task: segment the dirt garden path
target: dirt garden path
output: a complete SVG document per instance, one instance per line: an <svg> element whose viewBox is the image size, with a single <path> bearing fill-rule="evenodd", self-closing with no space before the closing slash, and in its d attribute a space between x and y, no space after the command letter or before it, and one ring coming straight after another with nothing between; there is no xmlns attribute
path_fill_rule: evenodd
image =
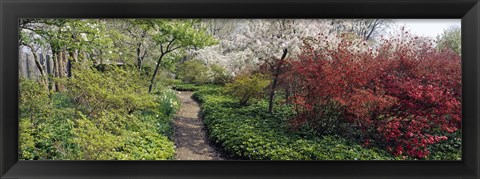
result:
<svg viewBox="0 0 480 179"><path fill-rule="evenodd" d="M181 108L177 113L174 119L174 134L176 149L176 159L179 160L223 160L223 159L213 146L210 145L203 126L203 123L199 115L200 108L198 103L192 99L193 92L185 91L180 91L182 92L177 92L177 96L181 103Z"/></svg>

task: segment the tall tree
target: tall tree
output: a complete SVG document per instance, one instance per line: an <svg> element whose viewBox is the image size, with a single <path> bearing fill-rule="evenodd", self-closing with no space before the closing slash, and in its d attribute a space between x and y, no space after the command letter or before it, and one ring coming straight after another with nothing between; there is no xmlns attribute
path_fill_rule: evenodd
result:
<svg viewBox="0 0 480 179"><path fill-rule="evenodd" d="M139 70L141 70L143 66L143 63L150 52L148 51L153 47L153 42L149 35L150 31L153 30L154 24L148 19L126 19L124 20L117 20L112 24L124 33L128 37L126 41L121 41L121 45L127 46L126 51L131 51L133 48L133 53L135 57L136 61L136 65Z"/></svg>
<svg viewBox="0 0 480 179"><path fill-rule="evenodd" d="M149 92L151 92L153 88L155 81L156 76L159 70L160 65L165 56L170 53L175 51L195 47L201 47L215 44L216 40L211 36L206 33L205 30L196 28L194 26L199 20L191 20L169 19L147 19L153 26L154 30L151 35L154 42L155 42L160 53L157 59L155 68L152 75L150 82L149 88Z"/></svg>
<svg viewBox="0 0 480 179"><path fill-rule="evenodd" d="M80 58L86 58L85 53L91 58L95 60L97 58L101 60L112 57L112 50L114 49L112 33L116 31L112 30L106 30L106 20L82 19L20 19L20 44L36 48L43 46L51 50L53 61L54 77L62 78L71 76L71 70L72 64L78 60L79 54L83 57ZM51 84L51 88L58 91L63 91L63 85L59 83Z"/></svg>
<svg viewBox="0 0 480 179"><path fill-rule="evenodd" d="M458 26L451 26L442 33L441 35L437 36L437 48L442 50L445 49L450 49L457 53L457 54L461 55L461 28Z"/></svg>
<svg viewBox="0 0 480 179"><path fill-rule="evenodd" d="M343 33L348 32L353 33L364 40L374 40L379 36L380 36L385 29L389 27L390 21L391 20L383 19L338 19L340 20L336 20L332 21L332 25L335 27L331 30L335 30Z"/></svg>

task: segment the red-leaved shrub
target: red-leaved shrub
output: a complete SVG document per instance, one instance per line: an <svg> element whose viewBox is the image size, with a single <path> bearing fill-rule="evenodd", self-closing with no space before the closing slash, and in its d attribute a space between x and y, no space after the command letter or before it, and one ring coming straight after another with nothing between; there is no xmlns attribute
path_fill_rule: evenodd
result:
<svg viewBox="0 0 480 179"><path fill-rule="evenodd" d="M322 116L324 107L335 105L341 109L342 117L362 132L367 146L371 138L379 142L395 155L410 156L416 158L425 158L429 153L427 146L448 139L445 134L455 132L461 128L461 57L452 51L440 51L434 48L432 42L417 37L409 36L404 33L401 38L393 39L383 39L375 49L365 49L361 50L354 48L355 42L343 40L333 48L314 48L312 43L306 44L301 54L294 60L290 61L289 70L285 73L283 78L291 84L292 100L298 115L290 122L294 127L315 121L329 116Z"/></svg>

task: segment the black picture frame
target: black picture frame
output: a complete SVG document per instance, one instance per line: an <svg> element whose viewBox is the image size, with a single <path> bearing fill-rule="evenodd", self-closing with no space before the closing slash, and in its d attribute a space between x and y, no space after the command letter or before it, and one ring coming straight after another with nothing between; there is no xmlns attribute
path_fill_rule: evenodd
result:
<svg viewBox="0 0 480 179"><path fill-rule="evenodd" d="M480 1L474 0L299 0L151 0L0 0L0 40L1 44L0 55L0 178L177 178L440 178L457 178L470 179L480 178L480 107L479 83L480 57ZM463 154L462 161L18 161L18 18L401 18L405 19L416 18L461 18L462 26L462 72Z"/></svg>

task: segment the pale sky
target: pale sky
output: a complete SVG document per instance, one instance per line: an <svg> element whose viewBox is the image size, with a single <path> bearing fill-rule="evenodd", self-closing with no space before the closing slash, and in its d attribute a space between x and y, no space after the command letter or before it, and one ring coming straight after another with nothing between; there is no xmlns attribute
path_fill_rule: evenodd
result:
<svg viewBox="0 0 480 179"><path fill-rule="evenodd" d="M410 31L412 33L416 35L423 36L425 36L434 38L441 34L444 30L451 26L457 26L461 27L461 19L397 19L393 21L397 26L401 26L405 25L406 29Z"/></svg>

